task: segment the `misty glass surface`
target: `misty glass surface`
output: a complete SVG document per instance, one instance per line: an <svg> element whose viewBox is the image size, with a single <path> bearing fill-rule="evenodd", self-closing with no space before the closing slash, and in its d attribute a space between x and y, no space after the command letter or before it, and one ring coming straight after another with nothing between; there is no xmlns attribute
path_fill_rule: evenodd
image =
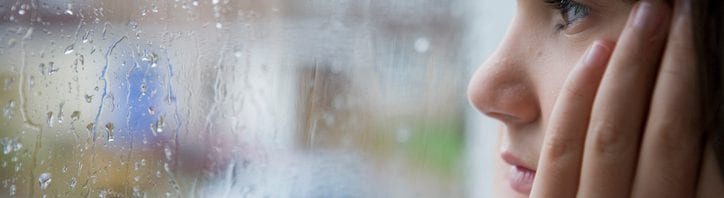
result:
<svg viewBox="0 0 724 198"><path fill-rule="evenodd" d="M394 1L360 0L123 0L2 0L0 4L0 164L0 197L467 197L489 195L490 159L494 135L467 103L465 92L472 71L495 46L508 20L484 19L499 6L511 10L511 3L469 0L416 0Z"/></svg>

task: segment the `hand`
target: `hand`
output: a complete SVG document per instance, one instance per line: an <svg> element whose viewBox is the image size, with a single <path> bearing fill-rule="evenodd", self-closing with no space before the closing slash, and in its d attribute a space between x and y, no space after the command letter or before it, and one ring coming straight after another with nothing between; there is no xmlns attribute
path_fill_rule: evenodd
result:
<svg viewBox="0 0 724 198"><path fill-rule="evenodd" d="M671 6L662 0L641 0L634 8L628 22L615 47L612 42L596 41L569 75L557 99L547 131L531 197L694 197L701 153L702 136L696 61L694 52L689 1L676 0L672 13Z"/></svg>

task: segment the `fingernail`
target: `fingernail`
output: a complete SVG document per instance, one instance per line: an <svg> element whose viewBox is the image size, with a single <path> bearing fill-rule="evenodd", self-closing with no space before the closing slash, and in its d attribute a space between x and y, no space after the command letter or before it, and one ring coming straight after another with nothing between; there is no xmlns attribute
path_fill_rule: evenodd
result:
<svg viewBox="0 0 724 198"><path fill-rule="evenodd" d="M663 19L663 10L661 5L654 5L651 1L647 0L642 0L638 5L636 9L634 17L633 26L640 29L647 35L654 35L657 31L661 25L662 17Z"/></svg>
<svg viewBox="0 0 724 198"><path fill-rule="evenodd" d="M599 67L606 64L608 57L609 59L609 54L611 53L611 49L602 42L600 41L596 41L591 47L588 52L585 59L585 63L584 65L588 66Z"/></svg>

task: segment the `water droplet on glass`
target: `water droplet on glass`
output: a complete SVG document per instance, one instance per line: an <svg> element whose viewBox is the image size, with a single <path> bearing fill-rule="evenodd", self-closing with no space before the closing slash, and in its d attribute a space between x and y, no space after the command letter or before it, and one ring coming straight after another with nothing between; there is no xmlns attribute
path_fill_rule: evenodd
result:
<svg viewBox="0 0 724 198"><path fill-rule="evenodd" d="M155 123L151 124L151 129L155 136L156 133L161 133L163 132L163 128L165 124L164 121L164 116L160 116L158 120Z"/></svg>
<svg viewBox="0 0 724 198"><path fill-rule="evenodd" d="M143 84L142 82L140 89L142 97L143 96L145 96L147 91L147 86L145 82Z"/></svg>
<svg viewBox="0 0 724 198"><path fill-rule="evenodd" d="M92 122L90 122L87 126L86 124L86 129L90 132L92 132L95 127L95 124Z"/></svg>
<svg viewBox="0 0 724 198"><path fill-rule="evenodd" d="M80 114L80 111L75 111L71 114L71 118L74 122L75 121L79 120L81 112Z"/></svg>
<svg viewBox="0 0 724 198"><path fill-rule="evenodd" d="M38 178L38 180L41 190L43 190L47 189L50 184L50 183L52 180L51 174L46 172L47 173L42 173Z"/></svg>
<svg viewBox="0 0 724 198"><path fill-rule="evenodd" d="M217 29L220 29L224 26L219 22L217 22L215 26Z"/></svg>
<svg viewBox="0 0 724 198"><path fill-rule="evenodd" d="M105 127L108 137L108 141L111 142L115 141L114 140L113 133L114 128L114 124L110 122L106 124Z"/></svg>
<svg viewBox="0 0 724 198"><path fill-rule="evenodd" d="M138 28L139 23L136 21L131 20L131 21L128 22L128 26L132 29L134 29L134 30Z"/></svg>
<svg viewBox="0 0 724 198"><path fill-rule="evenodd" d="M168 146L166 146L165 145L164 150L165 156L167 161L168 160L170 161L172 157L172 153L171 148L170 150Z"/></svg>
<svg viewBox="0 0 724 198"><path fill-rule="evenodd" d="M136 197L141 197L140 187L138 186L134 186L133 189L133 196Z"/></svg>
<svg viewBox="0 0 724 198"><path fill-rule="evenodd" d="M13 151L16 152L21 150L23 146L18 140L14 139L10 139L6 137L1 140L0 139L0 144L4 145L3 146L3 154L7 155L8 154ZM11 160L12 162L16 162L17 161L17 157L15 155Z"/></svg>
<svg viewBox="0 0 724 198"><path fill-rule="evenodd" d="M11 196L15 196L16 192L16 188L15 184L12 184L9 188L9 195Z"/></svg>
<svg viewBox="0 0 724 198"><path fill-rule="evenodd" d="M157 62L159 58L158 55L152 52L144 55L141 60L149 63L151 67L155 67L157 66Z"/></svg>
<svg viewBox="0 0 724 198"><path fill-rule="evenodd" d="M3 111L3 115L7 120L11 120L12 118L12 113L15 106L15 102L12 100L11 100L4 106Z"/></svg>
<svg viewBox="0 0 724 198"><path fill-rule="evenodd" d="M212 4L215 5L219 3L219 0L212 0Z"/></svg>
<svg viewBox="0 0 724 198"><path fill-rule="evenodd" d="M24 15L25 14L25 10L24 9L20 9L18 12L19 15Z"/></svg>
<svg viewBox="0 0 724 198"><path fill-rule="evenodd" d="M47 113L47 123L49 128L52 128L53 126L53 122L54 124L53 119L54 119L53 112L51 111Z"/></svg>
<svg viewBox="0 0 724 198"><path fill-rule="evenodd" d="M73 52L74 50L74 44L71 44L67 46L64 50L64 54L69 54Z"/></svg>
<svg viewBox="0 0 724 198"><path fill-rule="evenodd" d="M86 102L89 103L91 103L93 99L93 95L88 95L87 93L84 97Z"/></svg>
<svg viewBox="0 0 724 198"><path fill-rule="evenodd" d="M64 115L63 110L64 102L63 102L59 104L59 112L57 118L58 116L58 123L61 124L63 123L64 119Z"/></svg>
<svg viewBox="0 0 724 198"><path fill-rule="evenodd" d="M79 60L80 64L83 65L84 65L84 56L83 55L79 55L77 60Z"/></svg>
<svg viewBox="0 0 724 198"><path fill-rule="evenodd" d="M72 177L69 182L69 186L72 190L73 189L76 187L77 183L77 181L75 177Z"/></svg>
<svg viewBox="0 0 724 198"><path fill-rule="evenodd" d="M54 64L54 61L53 63L52 61L48 63L48 72L47 70L48 75L52 75L59 71L59 68L56 68Z"/></svg>
<svg viewBox="0 0 724 198"><path fill-rule="evenodd" d="M41 63L37 66L40 68L41 74L42 75L46 75L46 71L45 73L46 70L45 67L47 66L43 63Z"/></svg>
<svg viewBox="0 0 724 198"><path fill-rule="evenodd" d="M155 115L155 111L154 107L150 107L149 106L148 111L150 115Z"/></svg>
<svg viewBox="0 0 724 198"><path fill-rule="evenodd" d="M82 38L82 43L86 43L90 42L90 35L92 31L87 31L83 37Z"/></svg>
<svg viewBox="0 0 724 198"><path fill-rule="evenodd" d="M194 6L198 6L199 4L197 0L193 0L195 1L192 1L192 5Z"/></svg>
<svg viewBox="0 0 724 198"><path fill-rule="evenodd" d="M20 150L22 148L22 144L20 144L17 140L13 139L10 139L6 137L1 140L0 139L0 144L4 145L3 146L3 154L7 155L8 154L11 152ZM17 161L17 158L15 157L14 156L12 160L13 162Z"/></svg>
<svg viewBox="0 0 724 198"><path fill-rule="evenodd" d="M30 87L34 87L34 78L36 78L32 75L30 75L28 79L28 86Z"/></svg>
<svg viewBox="0 0 724 198"><path fill-rule="evenodd" d="M65 14L69 15L73 15L72 8L72 4L68 3L70 4L67 4Z"/></svg>

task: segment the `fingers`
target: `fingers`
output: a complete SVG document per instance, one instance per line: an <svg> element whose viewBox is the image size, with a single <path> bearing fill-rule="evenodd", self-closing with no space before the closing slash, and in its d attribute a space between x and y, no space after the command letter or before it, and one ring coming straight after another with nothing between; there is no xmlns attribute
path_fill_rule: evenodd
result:
<svg viewBox="0 0 724 198"><path fill-rule="evenodd" d="M655 80L656 73L665 42L669 23L669 6L661 0L642 0L635 6L624 31L620 37L600 86L593 106L592 113L585 144L578 197L630 197L636 163L640 137L648 111L649 101Z"/></svg>
<svg viewBox="0 0 724 198"><path fill-rule="evenodd" d="M551 117L551 123L548 127L544 141L540 162L537 169L537 174L532 193L532 197L575 197L580 174L580 166L582 158L585 139L585 131L587 130L592 106L596 93L614 44L597 40L591 47L583 58L569 75L556 101Z"/></svg>
<svg viewBox="0 0 724 198"><path fill-rule="evenodd" d="M694 52L691 15L688 9L688 1L678 0L674 10L671 30L653 94L650 111L640 153L639 162L634 182L634 189L632 193L635 197L695 197L696 183L700 159L702 135L700 125L699 107L696 62Z"/></svg>

